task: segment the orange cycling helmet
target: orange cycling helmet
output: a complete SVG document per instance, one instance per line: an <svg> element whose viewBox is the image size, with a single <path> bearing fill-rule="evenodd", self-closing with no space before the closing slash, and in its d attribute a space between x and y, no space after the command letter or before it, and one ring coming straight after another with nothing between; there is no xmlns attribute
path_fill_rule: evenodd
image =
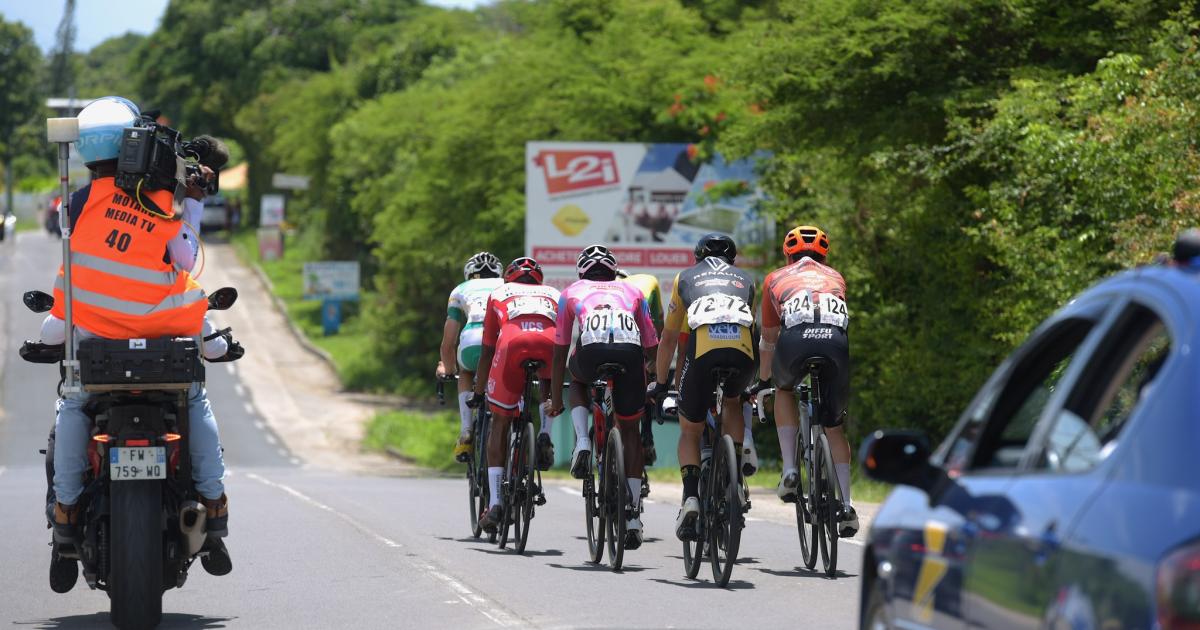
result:
<svg viewBox="0 0 1200 630"><path fill-rule="evenodd" d="M827 256L829 248L829 242L827 234L819 228L814 226L799 226L787 233L783 242L782 251L789 260L794 256L804 253L811 253L819 255L823 258Z"/></svg>

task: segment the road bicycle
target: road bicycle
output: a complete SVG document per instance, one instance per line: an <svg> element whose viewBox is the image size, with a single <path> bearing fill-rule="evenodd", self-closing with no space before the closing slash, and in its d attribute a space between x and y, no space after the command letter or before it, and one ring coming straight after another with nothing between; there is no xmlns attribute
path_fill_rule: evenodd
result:
<svg viewBox="0 0 1200 630"><path fill-rule="evenodd" d="M540 383L537 373L545 365L541 360L526 360L522 364L525 374L525 382L522 409L517 419L510 423L508 439L509 446L501 484L501 522L498 547L503 548L508 544L510 527L514 530L515 550L518 554L523 554L527 544L530 526L537 506L545 505L546 501L542 488L540 473L536 466L535 437L532 419L532 410L540 408L540 399L534 396L535 383Z"/></svg>
<svg viewBox="0 0 1200 630"><path fill-rule="evenodd" d="M620 430L613 416L612 393L612 379L625 372L625 367L616 363L605 363L597 367L598 380L591 384L593 425L591 429L593 445L591 466L583 481L583 492L588 543L591 561L598 564L603 560L606 543L613 572L621 569L625 550L628 518L640 501L630 497L625 471L625 458Z"/></svg>
<svg viewBox="0 0 1200 630"><path fill-rule="evenodd" d="M819 555L825 574L830 577L836 577L839 525L844 498L841 493L828 439L821 424L812 422L813 410L821 408L819 370L821 359L813 358L805 363L805 377L795 388L798 404L800 429L796 446L796 458L799 476L795 501L796 518L804 564L810 570L814 569ZM757 405L764 410L765 399L774 389L765 389L757 393Z"/></svg>
<svg viewBox="0 0 1200 630"><path fill-rule="evenodd" d="M473 411L471 430L472 435L466 473L468 484L469 514L472 537L480 538L484 532L479 518L490 503L490 490L487 478L487 464L486 448L476 448L480 444L486 444L490 423L490 412L485 404ZM444 385L448 382L457 381L457 375L447 375L438 379L437 386L437 397L440 404L445 405ZM488 537L489 542L496 542L496 534L490 533Z"/></svg>
<svg viewBox="0 0 1200 630"><path fill-rule="evenodd" d="M705 557L709 558L714 582L722 588L728 585L740 546L741 534L745 525L745 511L748 507L736 448L731 436L722 434L720 427L721 408L725 401L724 390L726 382L737 374L733 368L718 368L713 370L713 379L716 384L716 409L705 418L701 444L700 476L698 490L700 514L696 522L696 535L694 539L683 541L683 560L686 576L691 580L697 576ZM677 392L670 392L669 397L677 397ZM672 415L664 410L664 415Z"/></svg>

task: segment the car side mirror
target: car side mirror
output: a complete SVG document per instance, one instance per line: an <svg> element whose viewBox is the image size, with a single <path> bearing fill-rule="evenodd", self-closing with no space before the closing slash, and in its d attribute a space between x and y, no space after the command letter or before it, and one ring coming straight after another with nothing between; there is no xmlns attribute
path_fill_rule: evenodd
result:
<svg viewBox="0 0 1200 630"><path fill-rule="evenodd" d="M923 432L908 430L876 430L864 442L860 451L860 461L867 476L874 480L897 485L906 485L929 491L938 480L945 476L940 469L930 464L929 459L932 452L929 439Z"/></svg>
<svg viewBox="0 0 1200 630"><path fill-rule="evenodd" d="M41 291L33 290L35 291L28 291L23 294L23 302L28 309L35 313L41 313L49 311L53 308L55 301L53 296Z"/></svg>
<svg viewBox="0 0 1200 630"><path fill-rule="evenodd" d="M225 287L219 289L208 297L208 310L226 310L232 307L236 301L238 296L237 289L230 287Z"/></svg>

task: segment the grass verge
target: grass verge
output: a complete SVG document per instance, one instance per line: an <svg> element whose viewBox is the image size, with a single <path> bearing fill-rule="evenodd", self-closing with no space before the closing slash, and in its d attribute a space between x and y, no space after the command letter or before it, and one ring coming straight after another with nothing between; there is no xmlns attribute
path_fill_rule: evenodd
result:
<svg viewBox="0 0 1200 630"><path fill-rule="evenodd" d="M18 217L14 225L14 231L19 232L36 231L44 228L43 227L37 217Z"/></svg>
<svg viewBox="0 0 1200 630"><path fill-rule="evenodd" d="M360 317L358 303L344 303L343 308L343 320L339 332L325 337L321 320L321 301L303 299L303 266L305 262L319 259L306 244L300 241L288 241L285 245L283 258L272 261L259 261L257 234L250 229L234 233L230 239L237 254L244 264L259 266L271 282L275 293L285 304L288 317L308 338L313 344L327 352L332 358L343 386L350 390L365 391L390 391L390 384L379 380L379 372L369 363L374 357L369 336Z"/></svg>
<svg viewBox="0 0 1200 630"><path fill-rule="evenodd" d="M452 460L450 455L456 442L459 430L459 419L455 412L450 411L431 414L405 411L379 413L370 423L364 443L366 447L381 451L391 447L419 466L441 471L457 471L463 466ZM856 467L852 467L852 495L855 501L878 503L882 501L891 490L891 486L864 478ZM757 474L749 478L749 486L759 488L774 488L780 476L780 467L761 468ZM672 468L657 467L647 470L651 481L679 483L679 470ZM563 480L571 478L566 467L543 472L543 477Z"/></svg>

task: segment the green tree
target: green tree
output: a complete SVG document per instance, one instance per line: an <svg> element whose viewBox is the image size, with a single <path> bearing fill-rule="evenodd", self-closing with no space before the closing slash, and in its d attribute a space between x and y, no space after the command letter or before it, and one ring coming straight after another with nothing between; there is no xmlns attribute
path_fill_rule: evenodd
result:
<svg viewBox="0 0 1200 630"><path fill-rule="evenodd" d="M14 177L13 161L21 147L15 142L18 128L31 123L41 109L41 95L37 85L42 58L33 40L32 31L20 23L7 22L0 17L0 155L4 159L6 178L6 200L4 213L0 218L12 212L12 198ZM4 230L0 227L0 239Z"/></svg>

